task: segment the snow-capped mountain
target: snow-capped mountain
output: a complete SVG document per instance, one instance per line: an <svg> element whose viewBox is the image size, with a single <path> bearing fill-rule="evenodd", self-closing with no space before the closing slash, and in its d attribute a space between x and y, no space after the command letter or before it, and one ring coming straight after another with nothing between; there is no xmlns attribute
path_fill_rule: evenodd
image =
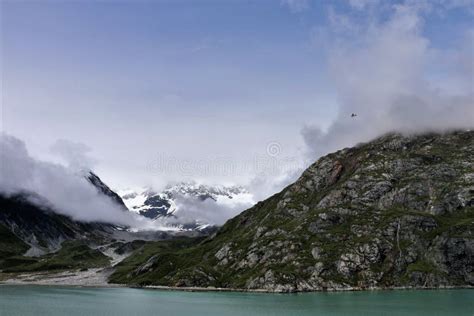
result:
<svg viewBox="0 0 474 316"><path fill-rule="evenodd" d="M229 218L239 213L254 204L253 196L243 187L239 186L212 186L190 182L184 182L169 186L160 192L147 188L135 190L126 190L119 192L119 194L130 211L135 212L145 217L155 220L161 219L171 225L176 225L186 229L200 229L215 225L219 225Z"/></svg>

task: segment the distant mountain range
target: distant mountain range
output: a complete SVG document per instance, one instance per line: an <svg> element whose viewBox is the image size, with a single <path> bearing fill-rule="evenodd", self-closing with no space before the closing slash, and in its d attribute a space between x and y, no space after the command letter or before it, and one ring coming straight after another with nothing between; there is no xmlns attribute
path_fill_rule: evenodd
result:
<svg viewBox="0 0 474 316"><path fill-rule="evenodd" d="M167 187L163 191L159 192L149 188L145 188L134 190L125 190L119 192L123 201L130 211L134 212L152 220L162 220L173 226L188 230L202 230L217 225L207 217L203 217L200 210L204 211L210 204L214 206L215 211L219 213L219 207L223 210L239 205L244 205L247 207L253 204L253 197L244 187L238 186L213 186L194 183L196 182L181 182ZM193 212L188 212L192 208Z"/></svg>

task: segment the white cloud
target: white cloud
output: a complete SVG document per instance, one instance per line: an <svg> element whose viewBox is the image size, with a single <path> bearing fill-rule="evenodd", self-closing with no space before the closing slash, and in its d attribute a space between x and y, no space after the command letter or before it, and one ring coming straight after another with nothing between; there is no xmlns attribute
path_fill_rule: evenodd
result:
<svg viewBox="0 0 474 316"><path fill-rule="evenodd" d="M228 201L215 201L211 199L202 200L196 197L182 196L177 197L174 202L175 202L178 210L174 213L178 216L177 223L191 223L197 220L198 222L218 225L222 225L229 219L237 215L241 212L251 207L255 203L249 193L247 197L237 197ZM167 219L165 220L171 223L175 220L171 219Z"/></svg>
<svg viewBox="0 0 474 316"><path fill-rule="evenodd" d="M17 138L3 133L0 136L0 175L0 193L8 196L14 194L25 192L35 193L40 198L34 198L30 202L51 208L56 212L70 217L78 221L91 222L103 222L119 224L144 229L160 229L158 222L154 224L134 214L124 211L108 197L102 194L81 175L76 173L72 170L61 165L37 160L30 156L24 143Z"/></svg>
<svg viewBox="0 0 474 316"><path fill-rule="evenodd" d="M388 20L380 22L369 15L361 25L366 25L353 38L339 29L326 31L333 36L330 52L330 71L337 90L339 107L339 115L326 132L317 127L304 127L302 134L311 151L310 155L314 157L373 138L390 131L398 131L411 133L429 130L443 130L455 128L471 128L474 124L474 92L472 87L473 69L472 47L461 47L447 51L431 49L429 39L423 36L424 14L428 14L428 8L420 2L416 2L412 5L408 4L391 6ZM431 80L431 75L439 66L440 61L448 56L456 56L450 59L449 71L441 71L443 77L435 81ZM458 82L468 82L472 84L458 85L457 91L448 88ZM352 118L351 113L356 113L358 117Z"/></svg>

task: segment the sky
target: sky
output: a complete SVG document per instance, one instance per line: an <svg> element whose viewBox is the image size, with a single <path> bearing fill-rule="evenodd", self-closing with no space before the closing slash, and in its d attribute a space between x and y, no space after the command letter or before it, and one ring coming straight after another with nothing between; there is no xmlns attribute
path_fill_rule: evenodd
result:
<svg viewBox="0 0 474 316"><path fill-rule="evenodd" d="M304 167L321 155L394 130L409 132L437 129L468 128L473 125L474 0L392 1L363 0L313 1L306 0L150 1L1 1L1 131L23 141L30 155L36 159L64 164L72 168L91 168L115 189L148 186L161 187L172 181L191 180L212 183L247 185L264 197L296 178Z"/></svg>

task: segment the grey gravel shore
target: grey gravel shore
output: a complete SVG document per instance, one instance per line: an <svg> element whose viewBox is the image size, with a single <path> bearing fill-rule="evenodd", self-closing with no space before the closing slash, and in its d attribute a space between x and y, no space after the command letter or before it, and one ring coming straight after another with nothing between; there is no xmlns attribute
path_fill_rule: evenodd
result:
<svg viewBox="0 0 474 316"><path fill-rule="evenodd" d="M112 271L111 269L90 269L86 271L64 271L52 273L48 272L23 273L13 274L3 274L1 277L0 284L15 285L45 285L68 286L93 287L123 287L123 285L108 284L107 280Z"/></svg>

